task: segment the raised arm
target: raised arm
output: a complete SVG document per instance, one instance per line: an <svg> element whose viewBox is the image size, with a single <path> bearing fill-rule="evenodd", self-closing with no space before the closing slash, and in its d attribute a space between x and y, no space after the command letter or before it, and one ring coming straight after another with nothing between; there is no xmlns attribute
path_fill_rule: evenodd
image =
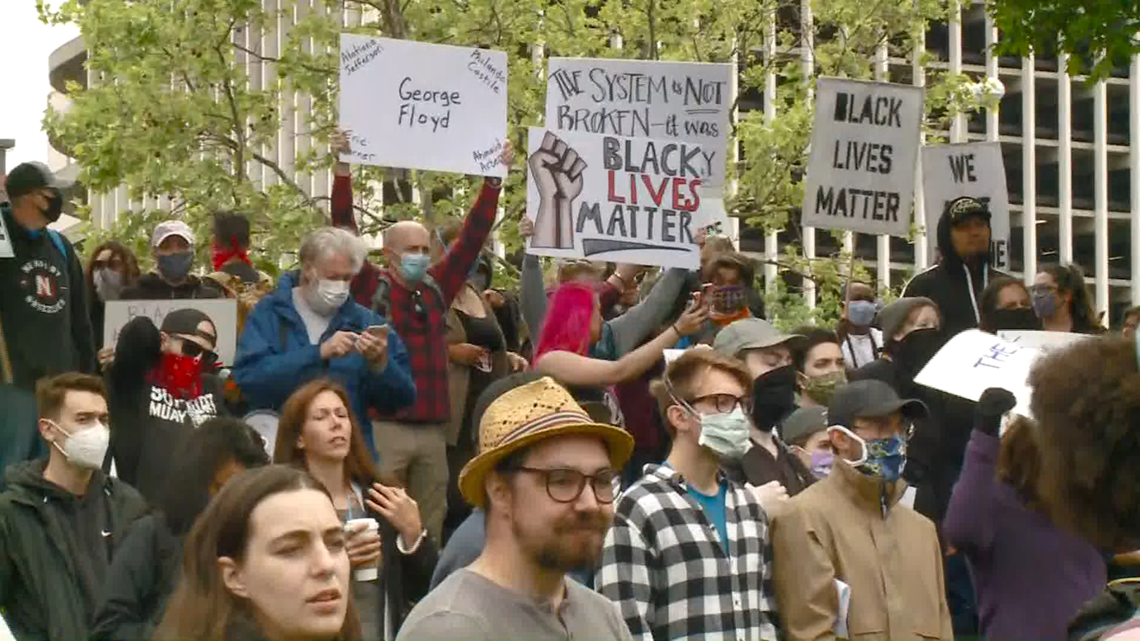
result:
<svg viewBox="0 0 1140 641"><path fill-rule="evenodd" d="M682 294L689 272L683 269L674 268L669 270L655 282L647 297L624 314L610 321L609 325L613 334L618 357L623 355L634 349L667 320L677 298Z"/></svg>
<svg viewBox="0 0 1140 641"><path fill-rule="evenodd" d="M520 280L520 303L523 319L527 326L533 341L537 342L545 316L547 299L540 257L526 254L523 259Z"/></svg>
<svg viewBox="0 0 1140 641"><path fill-rule="evenodd" d="M542 355L535 364L535 369L549 374L565 385L599 387L619 384L637 378L655 364L662 356L664 350L674 345L682 337L699 331L707 317L707 307L691 307L671 327L654 339L616 361L608 361L581 356L572 352L554 351Z"/></svg>

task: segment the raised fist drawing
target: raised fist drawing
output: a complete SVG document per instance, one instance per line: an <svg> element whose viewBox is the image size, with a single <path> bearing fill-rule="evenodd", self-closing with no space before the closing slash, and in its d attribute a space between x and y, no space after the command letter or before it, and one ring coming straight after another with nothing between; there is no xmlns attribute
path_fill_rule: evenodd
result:
<svg viewBox="0 0 1140 641"><path fill-rule="evenodd" d="M531 246L560 249L573 249L573 202L581 194L583 187L583 173L587 165L573 149L551 132L547 132L539 148L529 158L528 165L539 192L540 202L534 223L534 233L531 239Z"/></svg>

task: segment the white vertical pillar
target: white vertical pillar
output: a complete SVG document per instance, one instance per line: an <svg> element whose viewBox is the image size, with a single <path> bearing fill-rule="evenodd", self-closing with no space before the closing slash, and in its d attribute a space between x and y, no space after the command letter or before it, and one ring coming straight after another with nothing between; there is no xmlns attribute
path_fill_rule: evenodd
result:
<svg viewBox="0 0 1140 641"><path fill-rule="evenodd" d="M801 0L801 56L804 81L806 85L805 92L805 99L810 104L814 102L814 93L811 88L810 84L814 74L814 22L811 5L811 0ZM802 226L804 256L810 261L815 258L815 229L807 226ZM803 293L806 304L810 308L816 308L816 289L814 281L806 278L803 283Z"/></svg>
<svg viewBox="0 0 1140 641"><path fill-rule="evenodd" d="M998 58L993 50L998 38L998 31L988 10L985 16L985 25L986 47L985 55L986 69L986 78L992 80L998 80ZM986 141L998 141L1000 133L1000 108L998 104L993 107L987 109L986 118Z"/></svg>
<svg viewBox="0 0 1140 641"><path fill-rule="evenodd" d="M879 288L889 288L891 284L890 263L891 256L890 251L890 235L879 235L877 239L876 260L877 281ZM889 52L884 38L875 49L875 61L874 76L876 81L889 82Z"/></svg>
<svg viewBox="0 0 1140 641"><path fill-rule="evenodd" d="M1032 52L1022 60L1022 102L1023 142L1022 146L1023 188L1024 200L1022 209L1024 270L1024 279L1027 284L1031 284L1037 271L1036 262L1037 255L1036 244L1036 131L1035 105L1036 101L1035 86L1035 58Z"/></svg>
<svg viewBox="0 0 1140 641"><path fill-rule="evenodd" d="M730 75L729 104L734 106L730 114L730 125L734 130L739 120L739 109L736 105L739 92L739 63L735 40L730 61L733 70ZM729 167L732 174L732 178L728 186L728 196L735 197L738 192L739 186L738 169L740 158L740 141L737 137L733 139L731 149L728 150L729 156ZM740 219L734 216L729 218L728 237L740 248Z"/></svg>
<svg viewBox="0 0 1140 641"><path fill-rule="evenodd" d="M312 177L312 195L318 199L318 205L327 211L331 211L331 202L327 199L331 194L331 172L329 168L322 167L315 170ZM310 144L316 147L319 156L328 156L331 152L331 147L326 143L317 143L314 138L309 135ZM314 3L314 8L318 15L325 16L329 14L325 3L319 0ZM334 24L339 24L341 19L338 8L333 11L334 19ZM304 128L309 132L312 128L311 124L306 124ZM307 95L310 105L310 112L312 100L311 95ZM340 54L338 48L334 55ZM330 51L326 46L325 51Z"/></svg>
<svg viewBox="0 0 1140 641"><path fill-rule="evenodd" d="M301 157L311 149L312 139L309 133L312 103L312 97L306 92L297 92L296 97L296 115L294 127L295 144L297 157ZM313 12L313 0L296 0L296 19L300 22ZM294 169L294 178L305 193L312 196L312 176L308 173L303 173ZM313 53L313 43L311 38L303 38L301 48L303 53ZM317 4L321 5L321 0L317 0Z"/></svg>
<svg viewBox="0 0 1140 641"><path fill-rule="evenodd" d="M1058 56L1058 126L1059 148L1058 152L1059 196L1059 259L1062 264L1069 264L1073 262L1072 155L1072 129L1071 125L1072 95L1071 79L1067 71L1068 55L1061 52Z"/></svg>
<svg viewBox="0 0 1140 641"><path fill-rule="evenodd" d="M1132 137L1130 148L1131 233L1131 305L1140 305L1140 54L1132 57L1129 88L1130 114L1130 130Z"/></svg>
<svg viewBox="0 0 1140 641"><path fill-rule="evenodd" d="M953 75L962 74L962 33L960 0L951 0L949 11L949 73ZM958 114L952 119L950 131L950 142L955 143L966 142L968 129L967 120L965 114Z"/></svg>
<svg viewBox="0 0 1140 641"><path fill-rule="evenodd" d="M278 134L277 149L278 162L286 176L292 176L296 158L295 135L296 108L295 103L295 92L291 82L286 80L282 82L281 103L281 116L280 129ZM288 40L288 35L295 23L295 13L298 7L286 8L290 5L282 4L283 12L279 15L277 33L278 41L277 48L279 52L284 51Z"/></svg>
<svg viewBox="0 0 1140 641"><path fill-rule="evenodd" d="M918 234L914 244L914 264L916 272L925 269L928 264L928 246L930 234L936 232L926 228L924 194L922 179L921 153L918 155L914 194L914 219L921 228L923 233ZM916 30L913 37L914 45L912 53L912 81L915 86L924 87L926 83L925 69L923 65L923 56L925 52L925 30L921 27ZM920 144L925 144L925 135L920 133Z"/></svg>
<svg viewBox="0 0 1140 641"><path fill-rule="evenodd" d="M1105 81L1099 81L1094 88L1094 180L1095 202L1094 232L1095 252L1095 275L1096 307L1095 312L1099 313L1107 310L1109 305L1108 238L1108 172L1107 149L1107 90Z"/></svg>
<svg viewBox="0 0 1140 641"><path fill-rule="evenodd" d="M768 13L764 42L764 60L767 67L764 90L764 119L766 123L771 123L776 117L776 101L777 81L774 62L776 55L776 12ZM765 257L767 262L764 266L765 287L770 290L775 286L778 276L778 269L775 263L779 256L777 231L770 231L765 234Z"/></svg>
<svg viewBox="0 0 1140 641"><path fill-rule="evenodd" d="M278 58L278 20L276 16L279 9L277 0L263 0L263 8L268 17L261 35L261 50L267 58ZM267 61L261 66L262 76L262 87L270 87L276 80L277 69L275 62ZM278 162L277 154L279 147L272 139L261 147L261 154L266 158ZM278 183L278 176L269 167L262 167L262 184L268 188Z"/></svg>

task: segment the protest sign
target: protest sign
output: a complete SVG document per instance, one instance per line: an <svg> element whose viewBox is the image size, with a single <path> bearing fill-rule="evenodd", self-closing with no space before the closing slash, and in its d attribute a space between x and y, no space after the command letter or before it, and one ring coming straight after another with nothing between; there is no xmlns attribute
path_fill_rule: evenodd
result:
<svg viewBox="0 0 1140 641"><path fill-rule="evenodd" d="M498 162L507 136L507 54L498 51L342 34L340 64L340 126L350 134L351 152L341 156L342 161L364 164L504 177L507 169Z"/></svg>
<svg viewBox="0 0 1140 641"><path fill-rule="evenodd" d="M723 165L718 152L690 142L549 131L540 127L529 129L527 216L534 221L535 232L528 242L528 253L566 258L584 258L634 264L697 268L700 254L693 235L708 216L702 211L701 186L707 180L723 179Z"/></svg>
<svg viewBox="0 0 1140 641"><path fill-rule="evenodd" d="M665 349L663 351L663 355L666 365L672 362L684 354L685 350L683 349Z"/></svg>
<svg viewBox="0 0 1140 641"><path fill-rule="evenodd" d="M805 196L801 223L805 226L908 237L912 215L912 203L923 110L923 88L914 86L820 77L818 85L810 155L805 182Z"/></svg>
<svg viewBox="0 0 1140 641"><path fill-rule="evenodd" d="M216 326L218 339L216 349L221 363L233 366L236 349L237 335L237 301L230 299L163 300L109 301L106 305L104 335L104 345L111 348L117 344L121 328L134 318L147 315L160 328L166 315L172 311L189 308L198 310L209 316Z"/></svg>
<svg viewBox="0 0 1140 641"><path fill-rule="evenodd" d="M0 259L8 258L12 258L15 256L14 252L4 218L0 215Z"/></svg>
<svg viewBox="0 0 1140 641"><path fill-rule="evenodd" d="M986 203L991 213L991 254L995 269L1009 269L1010 214L1006 178L1000 142L979 142L975 143L929 146L922 149L922 178L925 212L925 225L930 237L934 237L939 220L948 203L958 197L969 196ZM937 243L931 241L928 245L928 262L934 262Z"/></svg>
<svg viewBox="0 0 1140 641"><path fill-rule="evenodd" d="M1089 339L1090 335L1068 332L1017 330L1002 330L997 332L998 336L1002 339L1020 346L1038 349L1045 351L1067 347L1077 342Z"/></svg>
<svg viewBox="0 0 1140 641"><path fill-rule="evenodd" d="M553 130L660 139L675 139L699 143L706 149L715 150L720 164L715 173L720 182L708 182L707 186L722 187L728 137L730 133L729 118L734 99L731 88L733 65L726 64L575 58L552 58L548 61L546 127Z"/></svg>
<svg viewBox="0 0 1140 641"><path fill-rule="evenodd" d="M1005 388L1017 397L1017 404L1014 411L1025 416L1030 416L1029 409L1031 393L1027 380L1033 364L1040 355L1040 350L1009 342L997 336L977 330L970 330L957 334L935 355L915 378L915 383L976 402L987 388Z"/></svg>

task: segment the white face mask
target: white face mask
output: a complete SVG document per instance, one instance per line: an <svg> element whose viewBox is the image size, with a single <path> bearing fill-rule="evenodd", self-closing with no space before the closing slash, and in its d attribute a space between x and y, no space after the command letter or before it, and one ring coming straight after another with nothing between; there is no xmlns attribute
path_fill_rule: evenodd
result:
<svg viewBox="0 0 1140 641"><path fill-rule="evenodd" d="M63 446L59 446L58 442L52 443L65 456L70 463L78 467L94 470L102 467L109 445L110 434L109 428L98 422L86 429L71 434L56 422L47 420L68 437Z"/></svg>
<svg viewBox="0 0 1140 641"><path fill-rule="evenodd" d="M347 300L350 294L350 285L347 281L320 279L310 289L309 303L317 313L323 316L332 316Z"/></svg>

